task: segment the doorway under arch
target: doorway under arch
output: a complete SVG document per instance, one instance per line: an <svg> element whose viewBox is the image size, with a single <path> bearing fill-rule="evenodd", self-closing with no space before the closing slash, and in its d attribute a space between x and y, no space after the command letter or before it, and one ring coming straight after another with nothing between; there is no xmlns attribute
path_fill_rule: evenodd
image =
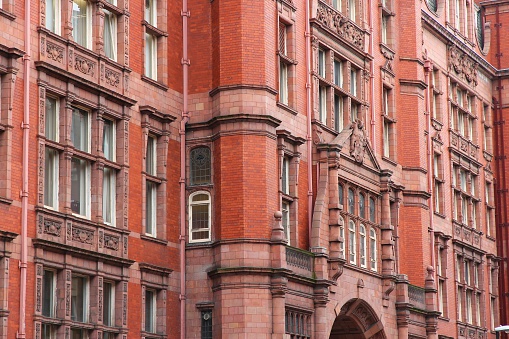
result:
<svg viewBox="0 0 509 339"><path fill-rule="evenodd" d="M377 315L368 303L361 299L352 299L344 304L336 318L332 327L329 339L386 339L382 323Z"/></svg>

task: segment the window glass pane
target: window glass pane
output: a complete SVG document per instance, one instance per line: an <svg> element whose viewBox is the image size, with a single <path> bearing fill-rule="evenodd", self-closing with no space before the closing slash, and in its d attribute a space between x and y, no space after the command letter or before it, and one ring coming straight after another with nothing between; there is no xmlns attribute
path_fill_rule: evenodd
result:
<svg viewBox="0 0 509 339"><path fill-rule="evenodd" d="M88 16L90 16L87 0L73 0L72 19L72 24L73 28L72 33L74 41L84 47L89 48L88 37L89 32L87 31L92 28L88 24Z"/></svg>
<svg viewBox="0 0 509 339"><path fill-rule="evenodd" d="M151 136L148 136L147 142L146 159L146 172L151 175L155 176L157 175L156 168L157 145L155 137Z"/></svg>
<svg viewBox="0 0 509 339"><path fill-rule="evenodd" d="M376 270L376 232L372 229L370 229L370 258L371 268L372 270Z"/></svg>
<svg viewBox="0 0 509 339"><path fill-rule="evenodd" d="M210 149L206 147L199 147L191 150L190 155L190 163L191 171L190 175L191 181L191 185L196 185L207 184L211 183L211 156Z"/></svg>
<svg viewBox="0 0 509 339"><path fill-rule="evenodd" d="M357 73L355 69L351 69L350 78L350 91L352 95L356 96L357 94Z"/></svg>
<svg viewBox="0 0 509 339"><path fill-rule="evenodd" d="M74 213L79 214L84 216L88 216L89 190L89 183L88 162L77 158L72 158L71 165L71 208Z"/></svg>
<svg viewBox="0 0 509 339"><path fill-rule="evenodd" d="M342 185L338 185L338 189L339 201L340 204L343 204L344 198L344 194L343 187Z"/></svg>
<svg viewBox="0 0 509 339"><path fill-rule="evenodd" d="M147 332L154 333L155 331L155 311L154 313L155 305L155 292L151 290L146 290L145 295L145 331Z"/></svg>
<svg viewBox="0 0 509 339"><path fill-rule="evenodd" d="M319 89L319 117L320 121L324 124L326 124L326 101L327 97L326 92L326 87L324 86L320 86Z"/></svg>
<svg viewBox="0 0 509 339"><path fill-rule="evenodd" d="M145 20L151 25L155 27L157 27L157 14L156 8L157 4L156 0L145 0Z"/></svg>
<svg viewBox="0 0 509 339"><path fill-rule="evenodd" d="M205 204L200 204L192 205L192 221L191 226L193 234L192 235L193 240L204 240L209 238L209 203Z"/></svg>
<svg viewBox="0 0 509 339"><path fill-rule="evenodd" d="M283 202L282 205L282 224L285 234L286 238L289 243L290 239L290 231L289 233L290 227L290 218L289 211L290 213L289 203L287 202Z"/></svg>
<svg viewBox="0 0 509 339"><path fill-rule="evenodd" d="M288 104L288 65L281 61L280 63L279 82L279 101L284 104Z"/></svg>
<svg viewBox="0 0 509 339"><path fill-rule="evenodd" d="M112 120L105 119L103 126L103 152L106 159L111 161L115 161L115 124Z"/></svg>
<svg viewBox="0 0 509 339"><path fill-rule="evenodd" d="M48 317L54 317L54 306L55 288L54 283L55 275L53 271L48 270L44 270L43 275L43 290L42 295L43 293L42 304L42 315Z"/></svg>
<svg viewBox="0 0 509 339"><path fill-rule="evenodd" d="M117 60L117 19L116 15L109 11L105 9L103 9L105 15L104 20L104 50L106 57L107 57L113 60Z"/></svg>
<svg viewBox="0 0 509 339"><path fill-rule="evenodd" d="M334 84L340 87L344 86L343 85L342 72L342 65L341 61L335 60L334 63Z"/></svg>
<svg viewBox="0 0 509 339"><path fill-rule="evenodd" d="M318 60L319 66L318 64L319 68L318 71L320 76L323 78L325 78L325 53L323 50L319 50Z"/></svg>
<svg viewBox="0 0 509 339"><path fill-rule="evenodd" d="M71 140L75 148L82 151L89 152L89 129L90 131L88 112L82 110L77 108L73 108L72 118L71 133Z"/></svg>
<svg viewBox="0 0 509 339"><path fill-rule="evenodd" d="M114 285L110 282L104 282L103 287L103 321L104 325L109 326L114 326Z"/></svg>
<svg viewBox="0 0 509 339"><path fill-rule="evenodd" d="M343 104L342 99L339 95L334 95L334 112L335 126L335 130L339 132L343 130L343 122L344 118L343 113Z"/></svg>
<svg viewBox="0 0 509 339"><path fill-rule="evenodd" d="M44 184L44 204L53 208L58 209L58 165L59 155L57 151L53 149L46 147L45 150L45 161Z"/></svg>
<svg viewBox="0 0 509 339"><path fill-rule="evenodd" d="M201 339L211 339L213 338L212 333L212 312L210 311L202 311L201 314Z"/></svg>
<svg viewBox="0 0 509 339"><path fill-rule="evenodd" d="M375 222L375 201L371 196L369 199L369 219L371 222Z"/></svg>
<svg viewBox="0 0 509 339"><path fill-rule="evenodd" d="M365 218L365 196L363 194L359 194L359 213L360 217Z"/></svg>
<svg viewBox="0 0 509 339"><path fill-rule="evenodd" d="M115 205L116 207L115 199L116 201L115 187L116 183L115 170L108 167L104 167L103 172L103 216L104 222L110 224L114 224L115 220Z"/></svg>
<svg viewBox="0 0 509 339"><path fill-rule="evenodd" d="M56 99L50 97L46 97L45 114L45 135L47 139L58 142L58 104Z"/></svg>
<svg viewBox="0 0 509 339"><path fill-rule="evenodd" d="M153 236L156 236L156 232L157 202L157 195L156 197L157 188L156 184L152 182L147 180L146 183L146 233Z"/></svg>
<svg viewBox="0 0 509 339"><path fill-rule="evenodd" d="M46 0L45 7L46 8L45 25L47 29L55 33L56 27L56 15L57 17L56 8L57 10L56 5L57 0Z"/></svg>
<svg viewBox="0 0 509 339"><path fill-rule="evenodd" d="M56 331L54 327L54 325L43 323L42 322L41 339L55 339L56 337Z"/></svg>
<svg viewBox="0 0 509 339"><path fill-rule="evenodd" d="M145 75L152 79L157 80L157 39L155 36L146 33L145 36Z"/></svg>
<svg viewBox="0 0 509 339"><path fill-rule="evenodd" d="M348 191L348 212L351 214L355 213L354 212L354 192L353 190L349 188Z"/></svg>
<svg viewBox="0 0 509 339"><path fill-rule="evenodd" d="M286 157L284 157L283 160L282 173L282 177L281 188L283 193L285 194L289 194L289 159Z"/></svg>
<svg viewBox="0 0 509 339"><path fill-rule="evenodd" d="M356 264L356 244L355 225L352 220L349 223L349 257L350 263L355 264Z"/></svg>
<svg viewBox="0 0 509 339"><path fill-rule="evenodd" d="M83 322L87 322L87 315L86 308L88 307L87 303L88 299L87 294L87 281L85 277L73 276L72 278L71 301L71 319L75 321Z"/></svg>
<svg viewBox="0 0 509 339"><path fill-rule="evenodd" d="M360 265L363 267L367 266L366 265L366 230L364 225L360 225L359 229L360 249Z"/></svg>

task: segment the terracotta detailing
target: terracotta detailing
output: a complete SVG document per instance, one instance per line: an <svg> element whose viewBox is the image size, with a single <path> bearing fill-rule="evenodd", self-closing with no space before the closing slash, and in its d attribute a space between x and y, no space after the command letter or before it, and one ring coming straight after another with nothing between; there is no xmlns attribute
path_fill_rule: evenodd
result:
<svg viewBox="0 0 509 339"><path fill-rule="evenodd" d="M185 196L186 184L186 175L185 171L186 157L186 125L189 118L188 111L188 72L190 64L188 57L188 19L190 15L187 6L187 0L183 0L183 5L181 14L183 22L183 53L181 62L183 69L183 107L179 133L180 135L180 223L180 297L180 335L181 339L186 339L186 284L186 267L185 263L186 229L186 200Z"/></svg>
<svg viewBox="0 0 509 339"><path fill-rule="evenodd" d="M30 84L30 71L31 33L30 24L31 0L25 0L25 18L24 29L25 55L23 56L24 70L24 100L23 98L24 112L23 121L21 127L23 131L22 162L22 182L21 203L22 207L21 228L21 252L19 265L20 269L20 292L19 299L20 303L19 326L16 338L21 339L26 338L26 328L25 324L26 318L27 270L27 254L28 248L27 229L28 195L29 145L29 124L30 102L29 92Z"/></svg>

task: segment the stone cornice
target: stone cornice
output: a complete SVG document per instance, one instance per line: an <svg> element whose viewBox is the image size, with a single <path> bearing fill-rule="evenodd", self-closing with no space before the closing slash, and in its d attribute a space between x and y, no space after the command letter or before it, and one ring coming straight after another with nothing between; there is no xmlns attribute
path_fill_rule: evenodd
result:
<svg viewBox="0 0 509 339"><path fill-rule="evenodd" d="M81 256L89 258L94 258L95 260L99 260L126 267L129 267L136 261L128 259L97 252L65 244L55 242L43 239L33 239L32 243L35 248L40 248L54 250L72 254L76 256Z"/></svg>
<svg viewBox="0 0 509 339"><path fill-rule="evenodd" d="M432 16L423 9L421 12L422 16L421 17L423 22L431 28L431 31L436 32L445 40L449 43L454 45L465 54L472 59L478 64L486 71L492 76L495 76L496 68L487 61L481 56L475 52L467 45L461 41L450 31L433 18Z"/></svg>

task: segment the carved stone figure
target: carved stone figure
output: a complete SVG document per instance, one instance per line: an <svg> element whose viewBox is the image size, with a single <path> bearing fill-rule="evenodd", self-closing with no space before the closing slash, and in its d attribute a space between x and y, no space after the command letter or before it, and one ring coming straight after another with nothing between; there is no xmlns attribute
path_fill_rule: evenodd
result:
<svg viewBox="0 0 509 339"><path fill-rule="evenodd" d="M367 144L367 140L363 123L361 120L357 119L351 126L350 128L353 129L350 140L350 154L357 162L362 163L363 161L365 150Z"/></svg>

